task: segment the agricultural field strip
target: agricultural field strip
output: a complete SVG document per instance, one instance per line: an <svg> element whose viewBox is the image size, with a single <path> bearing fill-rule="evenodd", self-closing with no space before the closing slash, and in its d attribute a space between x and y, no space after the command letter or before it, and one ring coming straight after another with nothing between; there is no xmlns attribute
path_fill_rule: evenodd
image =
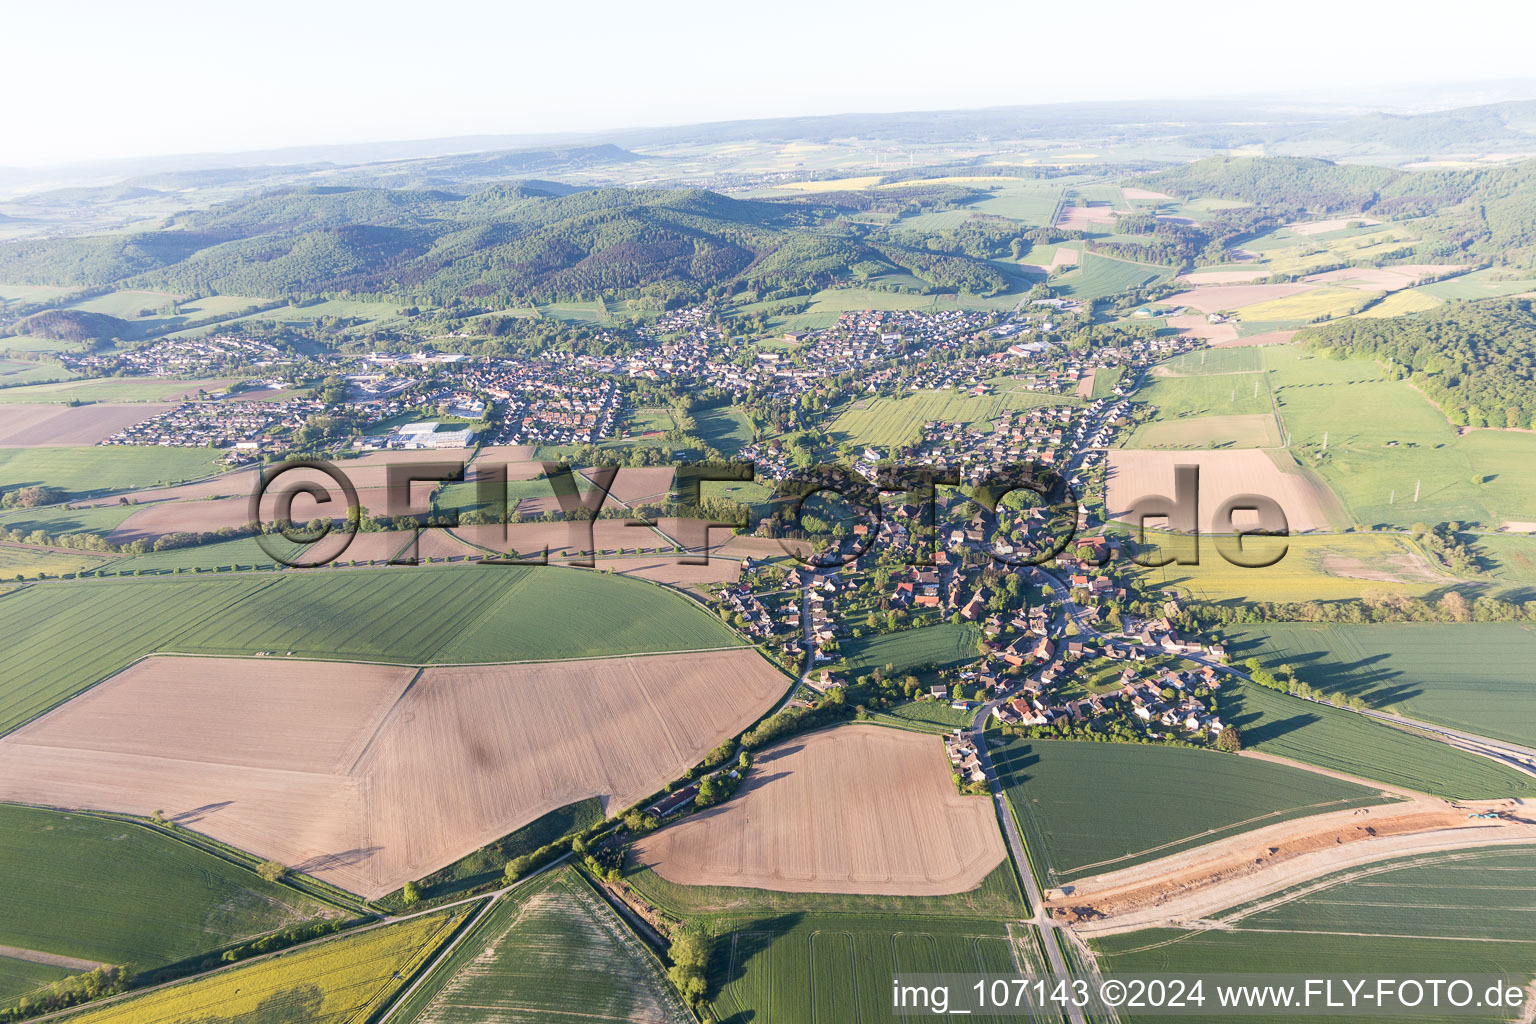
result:
<svg viewBox="0 0 1536 1024"><path fill-rule="evenodd" d="M722 739L735 734L781 698L787 680L750 648L736 647L706 655L670 653L646 659L616 658L594 668L557 661L491 668L378 666L250 658L221 673L148 659L52 716L38 720L0 743L0 760L8 764L0 790L10 799L139 813L161 806L208 835L374 899L447 864L551 810L594 795L623 808L676 777ZM240 704L257 679L265 681L269 701ZM144 718L146 708L170 699L176 713ZM597 724L591 729L570 729L578 706ZM361 863L341 854L354 848L371 851ZM290 754L270 748L271 737L282 737ZM705 692L722 699L700 704ZM568 697L541 701L551 691Z"/></svg>
<svg viewBox="0 0 1536 1024"><path fill-rule="evenodd" d="M276 960L320 961L336 952L325 947L361 944L374 941L371 937L358 944L358 938L383 929L406 928L425 929L431 918L455 912L461 904L454 904L414 914L378 921L280 950L255 956L190 978L180 979L97 1000L67 1017L71 1024L183 1024L185 1011L173 1011L173 1017L144 1016L141 1001L151 1007L168 1002L174 1004L177 989L207 988L219 989L234 975L250 971L249 977L260 977ZM366 1020L392 1002L394 982L404 980L397 971L377 979L381 984L361 1007L350 1007L347 1020ZM442 940L440 924L411 958L410 975L420 971L437 946L432 939ZM307 974L300 980L309 981L326 976L323 971L318 974ZM197 1003L189 1011L200 1014L207 1003ZM362 1017L355 1016L359 1008L371 1011ZM230 995L242 991L236 987Z"/></svg>

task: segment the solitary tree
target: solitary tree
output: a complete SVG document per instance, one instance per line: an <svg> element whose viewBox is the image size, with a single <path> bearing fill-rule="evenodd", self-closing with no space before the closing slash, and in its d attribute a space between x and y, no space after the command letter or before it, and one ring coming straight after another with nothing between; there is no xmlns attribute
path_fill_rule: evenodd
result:
<svg viewBox="0 0 1536 1024"><path fill-rule="evenodd" d="M267 881L274 883L279 881L285 877L288 871L287 867L275 860L264 860L257 867L258 874Z"/></svg>

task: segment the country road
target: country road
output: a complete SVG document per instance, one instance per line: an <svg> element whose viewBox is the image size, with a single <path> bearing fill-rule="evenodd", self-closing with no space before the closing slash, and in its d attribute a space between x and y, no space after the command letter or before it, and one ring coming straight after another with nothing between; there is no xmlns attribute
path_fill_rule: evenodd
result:
<svg viewBox="0 0 1536 1024"><path fill-rule="evenodd" d="M1058 926L1045 910L1043 894L1033 874L1030 858L987 748L984 732L985 724L993 709L1006 698L1006 694L982 705L974 716L969 732L978 760L987 776L994 805L1024 888L1053 976L1058 979L1070 980L1072 976L1062 955L1055 932ZM1086 1024L1084 1015L1080 1007L1067 1005L1062 1008L1072 1024Z"/></svg>

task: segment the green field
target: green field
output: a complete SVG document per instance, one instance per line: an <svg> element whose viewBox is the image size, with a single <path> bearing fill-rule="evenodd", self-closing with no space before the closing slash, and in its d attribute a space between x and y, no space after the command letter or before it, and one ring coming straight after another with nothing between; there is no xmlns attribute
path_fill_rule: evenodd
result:
<svg viewBox="0 0 1536 1024"><path fill-rule="evenodd" d="M1203 750L1138 744L1013 739L992 756L1035 861L1051 884L1083 876L1128 867L1256 828L1301 816L1382 802L1381 793L1322 775L1282 765Z"/></svg>
<svg viewBox="0 0 1536 1024"><path fill-rule="evenodd" d="M13 805L0 805L0 861L15 882L0 891L0 945L146 969L166 965L291 925L336 913L288 887L269 883L250 870L137 824Z"/></svg>
<svg viewBox="0 0 1536 1024"><path fill-rule="evenodd" d="M70 1018L72 1024L189 1024L195 1022L232 1021L271 1024L302 1021L361 1022L373 1020L460 926L472 908L460 907L342 936L156 991L106 1007L85 1011Z"/></svg>
<svg viewBox="0 0 1536 1024"><path fill-rule="evenodd" d="M6 544L0 544L0 580L36 579L44 576L57 578L63 575L115 564L116 558L80 552L68 552Z"/></svg>
<svg viewBox="0 0 1536 1024"><path fill-rule="evenodd" d="M0 491L37 484L55 486L69 493L71 498L201 478L212 475L224 468L216 462L215 453L205 448L110 446L71 448L0 449Z"/></svg>
<svg viewBox="0 0 1536 1024"><path fill-rule="evenodd" d="M90 533L105 537L138 509L127 505L107 505L98 507L71 509L60 506L16 510L0 513L0 528L30 532L39 530L54 536L78 533Z"/></svg>
<svg viewBox="0 0 1536 1024"><path fill-rule="evenodd" d="M592 887L573 868L561 867L529 881L498 901L456 948L402 1004L391 1020L427 1024L478 1024L493 1020L635 1020L690 1024L694 1019L665 979L661 962L629 931Z"/></svg>
<svg viewBox="0 0 1536 1024"><path fill-rule="evenodd" d="M1000 864L975 888L965 893L923 897L820 893L796 893L723 886L691 886L669 882L653 871L630 860L625 869L625 881L654 906L674 918L682 919L778 915L784 917L801 914L894 915L1008 919L1027 917L1028 909L1009 861Z"/></svg>
<svg viewBox="0 0 1536 1024"><path fill-rule="evenodd" d="M273 321L299 327L307 327L320 318L329 317L358 321L347 330L362 331L405 323L396 304L352 299L325 299L306 303L296 307L291 305L238 317L203 327L182 329L165 335L169 339L225 331L243 322L254 321Z"/></svg>
<svg viewBox="0 0 1536 1024"><path fill-rule="evenodd" d="M1305 700L1251 684L1229 682L1221 688L1220 705L1223 721L1240 728L1245 748L1251 748L1349 774L1446 798L1528 798L1536 796L1536 779L1491 761L1342 709Z"/></svg>
<svg viewBox="0 0 1536 1024"><path fill-rule="evenodd" d="M719 929L711 964L711 1000L716 1017L729 1022L766 1021L775 1024L860 1024L894 1019L891 1012L891 979L900 973L1011 974L1036 969L1032 931L1025 926L978 918L859 917L788 914L766 919L730 922ZM968 1020L1016 1020L1022 1018L974 1016Z"/></svg>
<svg viewBox="0 0 1536 1024"><path fill-rule="evenodd" d="M9 957L0 956L0 1006L7 1006L19 998L36 989L61 980L75 973L67 969L54 967Z"/></svg>
<svg viewBox="0 0 1536 1024"><path fill-rule="evenodd" d="M976 626L967 624L958 625L946 622L888 634L873 635L840 641L840 654L847 663L849 672L856 675L891 666L891 671L899 673L917 667L947 668L975 661L980 657L977 644L981 632Z"/></svg>
<svg viewBox="0 0 1536 1024"><path fill-rule="evenodd" d="M1269 390L1264 373L1226 372L1213 372L1209 374L1167 377L1153 376L1151 383L1138 392L1137 399L1157 408L1159 418L1176 418L1205 416L1266 415L1271 411Z"/></svg>
<svg viewBox="0 0 1536 1024"><path fill-rule="evenodd" d="M1137 400L1156 409L1155 417L1137 428L1123 446L1131 448L1174 447L1278 447L1282 440L1273 413L1268 379L1264 373L1209 369L1202 373L1195 369L1200 364L1188 363L1173 371L1179 375L1153 375L1151 382L1137 393ZM1257 351L1236 348L1234 352Z"/></svg>
<svg viewBox="0 0 1536 1024"><path fill-rule="evenodd" d="M0 596L0 634L8 638L7 671L0 679L0 733L148 654L159 651L244 656L270 650L310 657L415 664L547 660L739 646L736 634L684 597L629 577L551 567L478 566L422 567L360 571L249 573L202 577L92 580L37 584Z"/></svg>
<svg viewBox="0 0 1536 1024"><path fill-rule="evenodd" d="M69 308L91 312L101 313L124 319L137 318L142 310L156 310L181 297L174 293L153 291L122 290L111 292L73 304Z"/></svg>
<svg viewBox="0 0 1536 1024"><path fill-rule="evenodd" d="M1112 395L1115 387L1120 383L1124 372L1122 367L1110 368L1101 368L1096 370L1093 376L1093 384L1090 394L1090 399L1106 398Z"/></svg>
<svg viewBox="0 0 1536 1024"><path fill-rule="evenodd" d="M1079 401L1070 395L1057 395L1017 389L1010 381L995 381L988 394L979 397L950 390L908 392L896 397L880 397L860 399L844 409L827 430L836 442L885 447L909 443L915 440L926 422L964 423L980 429L1004 412L1022 410L1047 405L1076 405Z"/></svg>
<svg viewBox="0 0 1536 1024"><path fill-rule="evenodd" d="M1322 358L1292 346L1271 346L1262 350L1292 451L1304 465L1315 468L1346 506L1353 522L1407 526L1414 523L1471 522L1495 526L1505 520L1536 520L1536 434L1479 429L1461 436L1437 409L1405 382L1387 379L1382 368L1372 361Z"/></svg>
<svg viewBox="0 0 1536 1024"><path fill-rule="evenodd" d="M221 569L282 568L255 537L243 536L185 547L173 548L124 557L108 564L97 574L102 576L201 570L216 571ZM288 542L280 536L273 535L266 538L266 544L291 559L296 559L306 546Z"/></svg>
<svg viewBox="0 0 1536 1024"><path fill-rule="evenodd" d="M1490 848L1416 857L1372 865L1308 883L1260 901L1270 909L1249 905L1217 914L1218 927L1204 930L1157 929L1092 940L1105 974L1207 973L1217 964L1222 972L1349 974L1396 977L1458 977L1473 973L1501 974L1527 982L1536 970L1536 942L1528 922L1536 907L1536 858L1528 849ZM1473 1014L1450 1017L1414 1015L1413 1020L1496 1021L1511 1017ZM1147 1016L1132 1020L1177 1020L1189 1018ZM1292 1017L1286 1019L1321 1021L1338 1017Z"/></svg>
<svg viewBox="0 0 1536 1024"><path fill-rule="evenodd" d="M37 404L78 402L84 403L163 402L170 396L205 388L212 392L222 390L223 385L204 380L184 379L119 377L115 378L88 378L0 389L0 403L20 403Z"/></svg>
<svg viewBox="0 0 1536 1024"><path fill-rule="evenodd" d="M1413 291L1444 300L1469 300L1499 297L1536 291L1536 277L1508 277L1510 271L1487 268L1421 286Z"/></svg>
<svg viewBox="0 0 1536 1024"><path fill-rule="evenodd" d="M1092 301L1130 290L1160 279L1172 278L1174 269L1138 263L1088 253L1083 255L1081 266L1052 279L1051 286L1062 296L1085 301Z"/></svg>
<svg viewBox="0 0 1536 1024"><path fill-rule="evenodd" d="M1201 376L1215 374L1259 373L1265 369L1261 349L1254 347L1231 347L1227 348L1203 348L1183 353L1158 364L1154 372L1159 376Z"/></svg>
<svg viewBox="0 0 1536 1024"><path fill-rule="evenodd" d="M1531 666L1536 657L1536 626L1514 623L1418 623L1363 625L1314 625L1297 623L1233 628L1224 637L1235 658L1258 656L1268 668L1289 664L1301 679L1322 690L1360 697L1375 708L1392 708L1403 715L1515 743L1536 745L1536 688L1531 681Z"/></svg>
<svg viewBox="0 0 1536 1024"><path fill-rule="evenodd" d="M74 372L56 363L21 360L12 360L0 358L0 390L43 382L66 380L78 376Z"/></svg>

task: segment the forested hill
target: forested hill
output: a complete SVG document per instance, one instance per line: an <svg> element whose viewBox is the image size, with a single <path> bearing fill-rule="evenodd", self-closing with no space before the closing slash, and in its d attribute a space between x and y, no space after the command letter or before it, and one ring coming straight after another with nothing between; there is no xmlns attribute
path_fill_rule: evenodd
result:
<svg viewBox="0 0 1536 1024"><path fill-rule="evenodd" d="M834 279L909 272L944 290L991 293L1007 289L1008 281L988 260L930 242L922 247L847 218L848 211L830 203L742 201L703 190L597 189L559 194L545 183L507 183L462 196L441 191L367 188L326 188L276 191L172 217L157 232L0 243L0 280L33 284L142 287L196 294L220 293L272 297L321 294L375 295L404 303L441 303L460 297L488 303L643 293L689 293L744 282L768 288L827 284Z"/></svg>
<svg viewBox="0 0 1536 1024"><path fill-rule="evenodd" d="M1428 227L1461 251L1528 262L1536 258L1536 162L1482 168L1405 171L1362 165L1342 165L1319 159L1288 157L1237 158L1216 156L1138 179L1138 185L1183 197L1201 196L1245 201L1285 216L1359 214L1380 217L1429 217Z"/></svg>
<svg viewBox="0 0 1536 1024"><path fill-rule="evenodd" d="M1536 312L1530 299L1454 303L1417 316L1392 319L1350 319L1305 330L1297 339L1312 348L1344 356L1360 356L1390 362L1392 373L1410 378L1457 425L1536 429Z"/></svg>

